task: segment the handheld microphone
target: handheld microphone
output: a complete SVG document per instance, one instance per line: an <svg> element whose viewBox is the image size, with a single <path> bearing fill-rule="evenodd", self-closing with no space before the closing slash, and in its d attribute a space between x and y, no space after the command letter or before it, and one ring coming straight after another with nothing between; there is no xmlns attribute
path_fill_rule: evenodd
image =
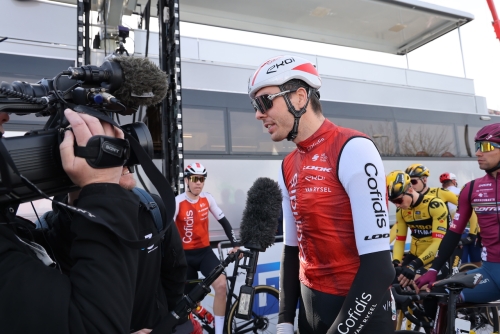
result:
<svg viewBox="0 0 500 334"><path fill-rule="evenodd" d="M278 183L269 178L262 177L257 179L247 193L247 198L242 220L240 227L240 234L241 244L247 248L262 251L274 244L277 227L282 207L282 194Z"/></svg>
<svg viewBox="0 0 500 334"><path fill-rule="evenodd" d="M104 88L114 95L121 103L130 108L134 108L140 105L148 106L156 104L163 100L167 93L168 87L168 75L146 58L122 57L115 57L105 61L100 67L91 65L78 67L69 67L67 73L70 79L80 80L87 84L98 83Z"/></svg>

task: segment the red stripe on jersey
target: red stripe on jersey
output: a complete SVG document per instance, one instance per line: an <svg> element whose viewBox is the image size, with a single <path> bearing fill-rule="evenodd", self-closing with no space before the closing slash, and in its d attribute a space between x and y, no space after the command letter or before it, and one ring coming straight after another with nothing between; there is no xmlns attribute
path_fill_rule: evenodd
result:
<svg viewBox="0 0 500 334"><path fill-rule="evenodd" d="M432 233L432 238L436 238L443 239L444 235L445 234L439 233Z"/></svg>
<svg viewBox="0 0 500 334"><path fill-rule="evenodd" d="M396 236L396 240L399 241L406 241L406 236Z"/></svg>

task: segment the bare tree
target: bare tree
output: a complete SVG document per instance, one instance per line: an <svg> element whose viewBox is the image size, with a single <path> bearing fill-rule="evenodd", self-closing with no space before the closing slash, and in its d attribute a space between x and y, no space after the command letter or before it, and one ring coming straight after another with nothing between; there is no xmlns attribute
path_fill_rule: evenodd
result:
<svg viewBox="0 0 500 334"><path fill-rule="evenodd" d="M362 131L369 136L370 136L377 147L379 151L382 156L394 156L396 153L395 137L393 131L393 123L384 123L378 122L375 124L371 124Z"/></svg>
<svg viewBox="0 0 500 334"><path fill-rule="evenodd" d="M421 154L426 153L430 156L440 156L445 153L451 151L453 141L448 139L452 137L449 131L451 130L449 127L436 125L431 126L427 125L422 125L417 127L409 127L404 131L400 131L399 142L400 155L407 156L415 156L417 152L421 152Z"/></svg>

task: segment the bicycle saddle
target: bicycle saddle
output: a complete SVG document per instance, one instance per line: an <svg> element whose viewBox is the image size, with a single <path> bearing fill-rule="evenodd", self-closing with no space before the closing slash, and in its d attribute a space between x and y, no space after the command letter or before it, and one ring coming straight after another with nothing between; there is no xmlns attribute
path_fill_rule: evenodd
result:
<svg viewBox="0 0 500 334"><path fill-rule="evenodd" d="M471 274L467 275L467 273L458 273L451 277L437 282L433 284L433 287L461 288L473 288L482 281L482 275L478 273Z"/></svg>

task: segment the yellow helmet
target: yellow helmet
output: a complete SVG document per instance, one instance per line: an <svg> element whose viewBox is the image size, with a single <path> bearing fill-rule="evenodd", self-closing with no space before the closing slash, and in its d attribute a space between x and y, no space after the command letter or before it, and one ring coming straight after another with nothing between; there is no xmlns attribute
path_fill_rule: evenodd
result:
<svg viewBox="0 0 500 334"><path fill-rule="evenodd" d="M405 171L405 173L409 175L411 177L421 177L426 176L426 177L430 176L430 172L428 168L421 164L411 164Z"/></svg>
<svg viewBox="0 0 500 334"><path fill-rule="evenodd" d="M393 200L407 192L411 184L410 180L410 176L404 172L400 170L396 170L388 174L386 178L387 192L389 200Z"/></svg>

